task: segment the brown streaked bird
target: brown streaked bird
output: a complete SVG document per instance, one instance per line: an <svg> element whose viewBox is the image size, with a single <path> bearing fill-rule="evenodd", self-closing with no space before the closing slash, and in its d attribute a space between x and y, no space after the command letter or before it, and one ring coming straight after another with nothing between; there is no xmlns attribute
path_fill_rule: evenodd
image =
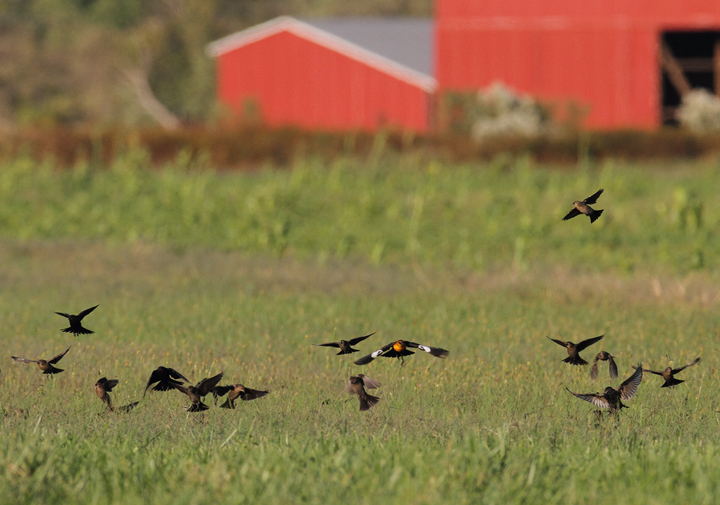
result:
<svg viewBox="0 0 720 505"><path fill-rule="evenodd" d="M57 368L53 366L53 365L59 362L68 351L69 351L70 347L66 351L48 360L41 359L37 360L30 360L30 359L13 356L11 358L16 361L24 363L37 363L39 368L43 371L43 374L56 374L65 370Z"/></svg>
<svg viewBox="0 0 720 505"><path fill-rule="evenodd" d="M662 371L658 371L647 369L643 369L644 372L648 372L653 374L662 376L665 381L661 388L670 387L686 382L683 380L675 379L674 375L677 374L686 368L695 365L699 362L701 358L697 357L693 362L689 363L684 366L675 369L668 367Z"/></svg>
<svg viewBox="0 0 720 505"><path fill-rule="evenodd" d="M351 394L355 394L359 397L360 407L360 411L366 411L376 405L380 400L378 397L370 395L365 391L365 387L371 389L379 387L380 384L372 379L363 375L356 376L351 376L345 390Z"/></svg>
<svg viewBox="0 0 720 505"><path fill-rule="evenodd" d="M269 394L269 391L257 390L245 387L241 384L233 384L235 385L217 386L212 389L212 392L215 398L225 396L223 395L228 394L228 398L224 403L220 405L221 408L234 409L235 407L235 401L239 398L243 401L249 401L263 397Z"/></svg>
<svg viewBox="0 0 720 505"><path fill-rule="evenodd" d="M439 358L446 358L449 354L448 350L424 345L413 342L401 340L397 340L386 345L374 352L355 361L355 365L364 365L369 363L379 356L390 358L399 358L404 366L404 357L415 353L407 349L409 348L417 348Z"/></svg>
<svg viewBox="0 0 720 505"><path fill-rule="evenodd" d="M603 393L578 394L571 391L566 387L567 390L576 397L591 403L603 409L610 409L610 413L618 412L623 408L628 408L622 402L622 400L629 400L634 396L641 381L643 373L642 364L639 364L634 373L617 388L606 387Z"/></svg>
<svg viewBox="0 0 720 505"><path fill-rule="evenodd" d="M215 376L201 380L198 384L194 386L190 385L186 387L173 382L171 384L172 387L188 395L192 402L192 404L185 409L189 412L197 412L209 409L207 405L202 402L202 398L211 392L217 385L223 377L223 373L221 372Z"/></svg>
<svg viewBox="0 0 720 505"><path fill-rule="evenodd" d="M96 394L100 400L104 402L109 410L113 412L113 409L110 395L109 394L112 390L118 384L119 380L109 380L105 377L101 377L95 384L95 390Z"/></svg>
<svg viewBox="0 0 720 505"><path fill-rule="evenodd" d="M603 210L596 210L590 207L590 205L595 204L600 195L603 193L604 189L601 189L582 201L573 201L574 208L562 219L565 221L582 214L589 216L591 223L598 219L603 212Z"/></svg>
<svg viewBox="0 0 720 505"><path fill-rule="evenodd" d="M182 385L181 381L190 382L186 377L172 368L161 366L152 372L148 380L143 396L144 398L147 391L153 383L158 383L151 389L154 391L167 391L171 389L176 385Z"/></svg>
<svg viewBox="0 0 720 505"><path fill-rule="evenodd" d="M578 366L586 365L589 363L579 356L579 352L602 339L605 335L600 335L600 336L584 340L576 344L572 342L553 339L548 336L547 338L559 345L564 347L567 349L568 357L561 361Z"/></svg>
<svg viewBox="0 0 720 505"><path fill-rule="evenodd" d="M609 361L609 374L610 378L616 378L618 374L617 366L612 355L606 351L602 351L597 354L593 362L591 369L591 375L590 373L592 379L597 379L598 375L598 368L597 361Z"/></svg>
<svg viewBox="0 0 720 505"><path fill-rule="evenodd" d="M335 342L319 344L312 344L318 346L322 346L339 348L341 350L335 355L351 354L349 353L359 352L359 349L353 349L352 346L357 344L371 336L375 334L374 331L373 333L352 339L347 341L345 340L340 340L339 342Z"/></svg>
<svg viewBox="0 0 720 505"><path fill-rule="evenodd" d="M66 332L71 333L75 336L78 336L80 334L91 334L95 333L91 330L84 328L81 323L82 319L98 307L97 305L83 311L76 315L73 315L60 312L55 312L55 313L64 317L68 318L70 325L69 327L61 330L62 332Z"/></svg>

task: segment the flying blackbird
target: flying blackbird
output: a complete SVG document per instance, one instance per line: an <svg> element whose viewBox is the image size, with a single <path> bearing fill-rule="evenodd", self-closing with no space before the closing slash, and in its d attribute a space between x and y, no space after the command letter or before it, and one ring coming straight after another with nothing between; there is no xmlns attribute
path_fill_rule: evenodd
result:
<svg viewBox="0 0 720 505"><path fill-rule="evenodd" d="M598 366L597 364L598 360L603 361L609 361L609 374L610 378L616 378L618 374L617 366L612 355L606 351L602 351L597 354L593 362L591 369L591 375L590 373L592 379L597 379L598 375Z"/></svg>
<svg viewBox="0 0 720 505"><path fill-rule="evenodd" d="M592 223L599 218L603 211L604 210L596 210L590 207L590 205L595 204L600 195L603 193L604 189L600 189L596 193L582 201L573 201L574 208L562 219L565 221L582 214L589 216Z"/></svg>
<svg viewBox="0 0 720 505"><path fill-rule="evenodd" d="M95 333L91 330L84 328L81 324L82 319L94 310L98 305L94 306L81 312L77 315L73 315L60 312L54 312L57 314L68 318L70 325L69 327L61 330L61 331L71 333L75 336L77 336L80 334L91 334Z"/></svg>
<svg viewBox="0 0 720 505"><path fill-rule="evenodd" d="M606 387L603 393L578 394L571 391L566 387L569 392L580 399L584 400L604 409L610 409L611 413L620 411L623 408L628 408L622 402L622 400L629 400L634 396L642 379L643 372L641 363L632 375L627 379L618 387L614 389L611 387Z"/></svg>
<svg viewBox="0 0 720 505"><path fill-rule="evenodd" d="M397 357L404 365L404 357L415 353L407 349L409 348L417 348L439 358L446 358L450 352L441 348L437 348L402 340L397 340L386 345L380 349L355 361L355 365L364 365L369 363L379 356L390 358Z"/></svg>
<svg viewBox="0 0 720 505"><path fill-rule="evenodd" d="M222 404L219 406L222 408L235 409L235 401L239 398L243 401L248 401L260 398L269 394L269 391L256 390L245 387L241 384L233 384L235 385L217 386L212 389L212 392L216 399L219 395L221 397L228 393L228 399Z"/></svg>
<svg viewBox="0 0 720 505"><path fill-rule="evenodd" d="M200 400L212 391L224 376L222 372L217 375L210 378L203 379L195 386L190 385L187 387L180 385L174 381L170 383L172 387L184 393L190 397L192 404L185 409L189 412L197 412L207 410L209 407Z"/></svg>
<svg viewBox="0 0 720 505"><path fill-rule="evenodd" d="M11 358L16 361L24 363L37 363L39 368L43 371L43 374L56 374L65 370L57 368L52 365L60 361L65 354L69 351L70 347L67 350L49 360L40 359L38 360L32 360L24 358L13 356Z"/></svg>
<svg viewBox="0 0 720 505"><path fill-rule="evenodd" d="M118 384L118 380L109 380L105 377L101 377L95 384L95 392L99 399L105 403L108 409L112 411L113 409L109 393Z"/></svg>
<svg viewBox="0 0 720 505"><path fill-rule="evenodd" d="M174 385L182 385L181 379L186 382L190 381L174 369L161 366L152 372L147 383L143 397L144 397L151 384L158 383L151 389L154 391L167 391L173 388Z"/></svg>
<svg viewBox="0 0 720 505"><path fill-rule="evenodd" d="M662 371L658 371L647 369L643 369L644 372L648 372L653 374L662 376L665 380L664 384L661 386L662 388L675 386L686 381L681 380L677 379L673 376L677 374L686 368L692 366L696 365L700 360L699 356L692 362L686 365L679 368L674 368L668 367Z"/></svg>
<svg viewBox="0 0 720 505"><path fill-rule="evenodd" d="M589 363L579 356L579 352L602 339L604 335L584 340L576 344L569 341L566 342L561 340L553 339L548 336L547 338L561 346L565 347L567 349L568 357L561 361L574 365L586 365Z"/></svg>
<svg viewBox="0 0 720 505"><path fill-rule="evenodd" d="M351 346L355 345L373 335L374 335L374 331L373 333L360 337L355 338L348 341L344 340L340 340L339 342L335 342L320 344L313 344L313 345L339 348L340 350L337 355L349 354L355 352L359 352L359 350L351 348Z"/></svg>
<svg viewBox="0 0 720 505"><path fill-rule="evenodd" d="M379 402L380 398L368 394L365 390L366 385L370 389L377 388L380 384L372 379L361 374L357 376L351 376L345 390L349 393L358 395L360 404L360 411L367 411Z"/></svg>

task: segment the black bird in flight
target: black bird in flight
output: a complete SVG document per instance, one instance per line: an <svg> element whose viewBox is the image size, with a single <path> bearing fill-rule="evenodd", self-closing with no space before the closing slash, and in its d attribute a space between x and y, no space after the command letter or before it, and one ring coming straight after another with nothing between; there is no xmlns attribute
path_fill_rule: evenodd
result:
<svg viewBox="0 0 720 505"><path fill-rule="evenodd" d="M364 365L369 363L379 356L390 358L399 358L404 365L404 357L415 353L407 349L409 348L417 348L439 358L446 358L450 353L444 349L424 345L413 342L401 340L397 340L386 345L374 352L355 361L355 365Z"/></svg>
<svg viewBox="0 0 720 505"><path fill-rule="evenodd" d="M11 358L16 361L24 363L37 363L39 368L43 371L43 374L56 374L65 370L57 368L53 366L53 365L59 362L70 349L70 346L66 351L48 360L41 359L37 360L33 360L25 358L13 356Z"/></svg>
<svg viewBox="0 0 720 505"><path fill-rule="evenodd" d="M629 400L634 396L642 379L643 372L641 363L632 375L627 379L617 388L606 387L603 393L578 394L571 391L566 387L567 390L576 397L591 403L603 409L610 409L611 413L617 412L624 408L628 407L622 403L622 400Z"/></svg>
<svg viewBox="0 0 720 505"><path fill-rule="evenodd" d="M211 392L212 389L216 387L223 377L223 373L221 372L215 376L201 380L198 384L194 386L190 385L186 387L174 382L170 383L172 387L188 395L192 402L190 406L185 408L189 412L197 412L207 410L209 407L202 402L202 398Z"/></svg>
<svg viewBox="0 0 720 505"><path fill-rule="evenodd" d="M595 204L597 200L605 189L600 189L599 191L582 201L573 201L574 208L562 219L565 221L582 214L589 216L592 223L599 218L603 211L604 210L596 210L590 207L590 205Z"/></svg>
<svg viewBox="0 0 720 505"><path fill-rule="evenodd" d="M239 398L243 401L248 401L260 398L269 394L269 391L265 391L248 388L240 384L233 384L235 385L217 386L211 390L215 398L225 396L223 395L228 394L227 400L219 406L222 408L235 409L235 401Z"/></svg>
<svg viewBox="0 0 720 505"><path fill-rule="evenodd" d="M350 354L351 353L358 352L360 351L351 347L355 345L375 334L373 333L346 341L347 340L340 340L339 342L335 342L319 344L313 344L313 345L339 348L341 350L336 355Z"/></svg>
<svg viewBox="0 0 720 505"><path fill-rule="evenodd" d="M73 315L60 312L55 312L55 313L64 317L68 318L70 325L69 327L61 330L62 332L66 332L71 333L75 336L78 336L80 334L91 334L95 333L91 330L84 328L81 323L82 319L99 306L97 305L83 311L76 315Z"/></svg>
<svg viewBox="0 0 720 505"><path fill-rule="evenodd" d="M379 402L380 398L368 394L365 390L366 386L369 389L374 389L380 386L380 383L372 379L361 374L357 376L351 376L345 390L351 394L355 394L359 397L360 407L360 411L367 411Z"/></svg>
<svg viewBox="0 0 720 505"><path fill-rule="evenodd" d="M161 366L152 372L148 380L143 396L143 398L152 384L157 383L152 389L154 391L167 391L171 389L176 385L183 385L180 381L191 382L181 374L172 368Z"/></svg>
<svg viewBox="0 0 720 505"><path fill-rule="evenodd" d="M547 338L559 345L564 347L567 349L568 357L561 361L574 365L586 365L589 363L579 356L579 352L602 339L604 335L584 340L576 344L569 341L566 342L561 340L553 339L548 336Z"/></svg>
<svg viewBox="0 0 720 505"><path fill-rule="evenodd" d="M686 368L692 366L696 365L700 360L699 356L692 362L681 367L675 369L668 367L662 371L658 371L647 369L643 369L644 372L648 372L653 374L662 376L665 381L661 388L670 387L686 382L683 380L675 379L674 375L677 374Z"/></svg>
<svg viewBox="0 0 720 505"><path fill-rule="evenodd" d="M618 374L617 366L612 355L606 351L602 351L597 354L593 362L591 369L591 375L590 373L592 379L597 379L598 375L598 360L603 361L609 361L609 374L610 378L616 378Z"/></svg>

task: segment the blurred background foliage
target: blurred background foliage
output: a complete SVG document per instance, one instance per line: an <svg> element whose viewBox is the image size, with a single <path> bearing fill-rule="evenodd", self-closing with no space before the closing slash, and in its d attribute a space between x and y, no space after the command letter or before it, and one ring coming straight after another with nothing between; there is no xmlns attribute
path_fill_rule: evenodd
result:
<svg viewBox="0 0 720 505"><path fill-rule="evenodd" d="M428 16L432 15L432 0L367 0L363 2L349 2L345 0L0 0L0 129L5 130L32 125L90 125L102 127L119 124L135 127L167 120L194 123L211 121L219 114L214 103L214 62L204 52L206 44L221 37L280 15L303 17L324 16Z"/></svg>

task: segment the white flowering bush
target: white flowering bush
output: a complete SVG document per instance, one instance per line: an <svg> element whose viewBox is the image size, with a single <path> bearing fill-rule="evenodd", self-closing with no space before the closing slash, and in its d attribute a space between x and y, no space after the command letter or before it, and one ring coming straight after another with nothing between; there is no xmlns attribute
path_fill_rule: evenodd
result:
<svg viewBox="0 0 720 505"><path fill-rule="evenodd" d="M530 137L540 135L548 129L551 119L548 110L529 96L521 96L513 90L499 83L495 83L488 88L479 91L473 113L473 120L471 128L471 135L478 140L496 136L519 136Z"/></svg>
<svg viewBox="0 0 720 505"><path fill-rule="evenodd" d="M676 114L676 117L681 126L698 133L716 132L720 131L720 98L703 88L697 88L688 93L682 98L682 102Z"/></svg>

